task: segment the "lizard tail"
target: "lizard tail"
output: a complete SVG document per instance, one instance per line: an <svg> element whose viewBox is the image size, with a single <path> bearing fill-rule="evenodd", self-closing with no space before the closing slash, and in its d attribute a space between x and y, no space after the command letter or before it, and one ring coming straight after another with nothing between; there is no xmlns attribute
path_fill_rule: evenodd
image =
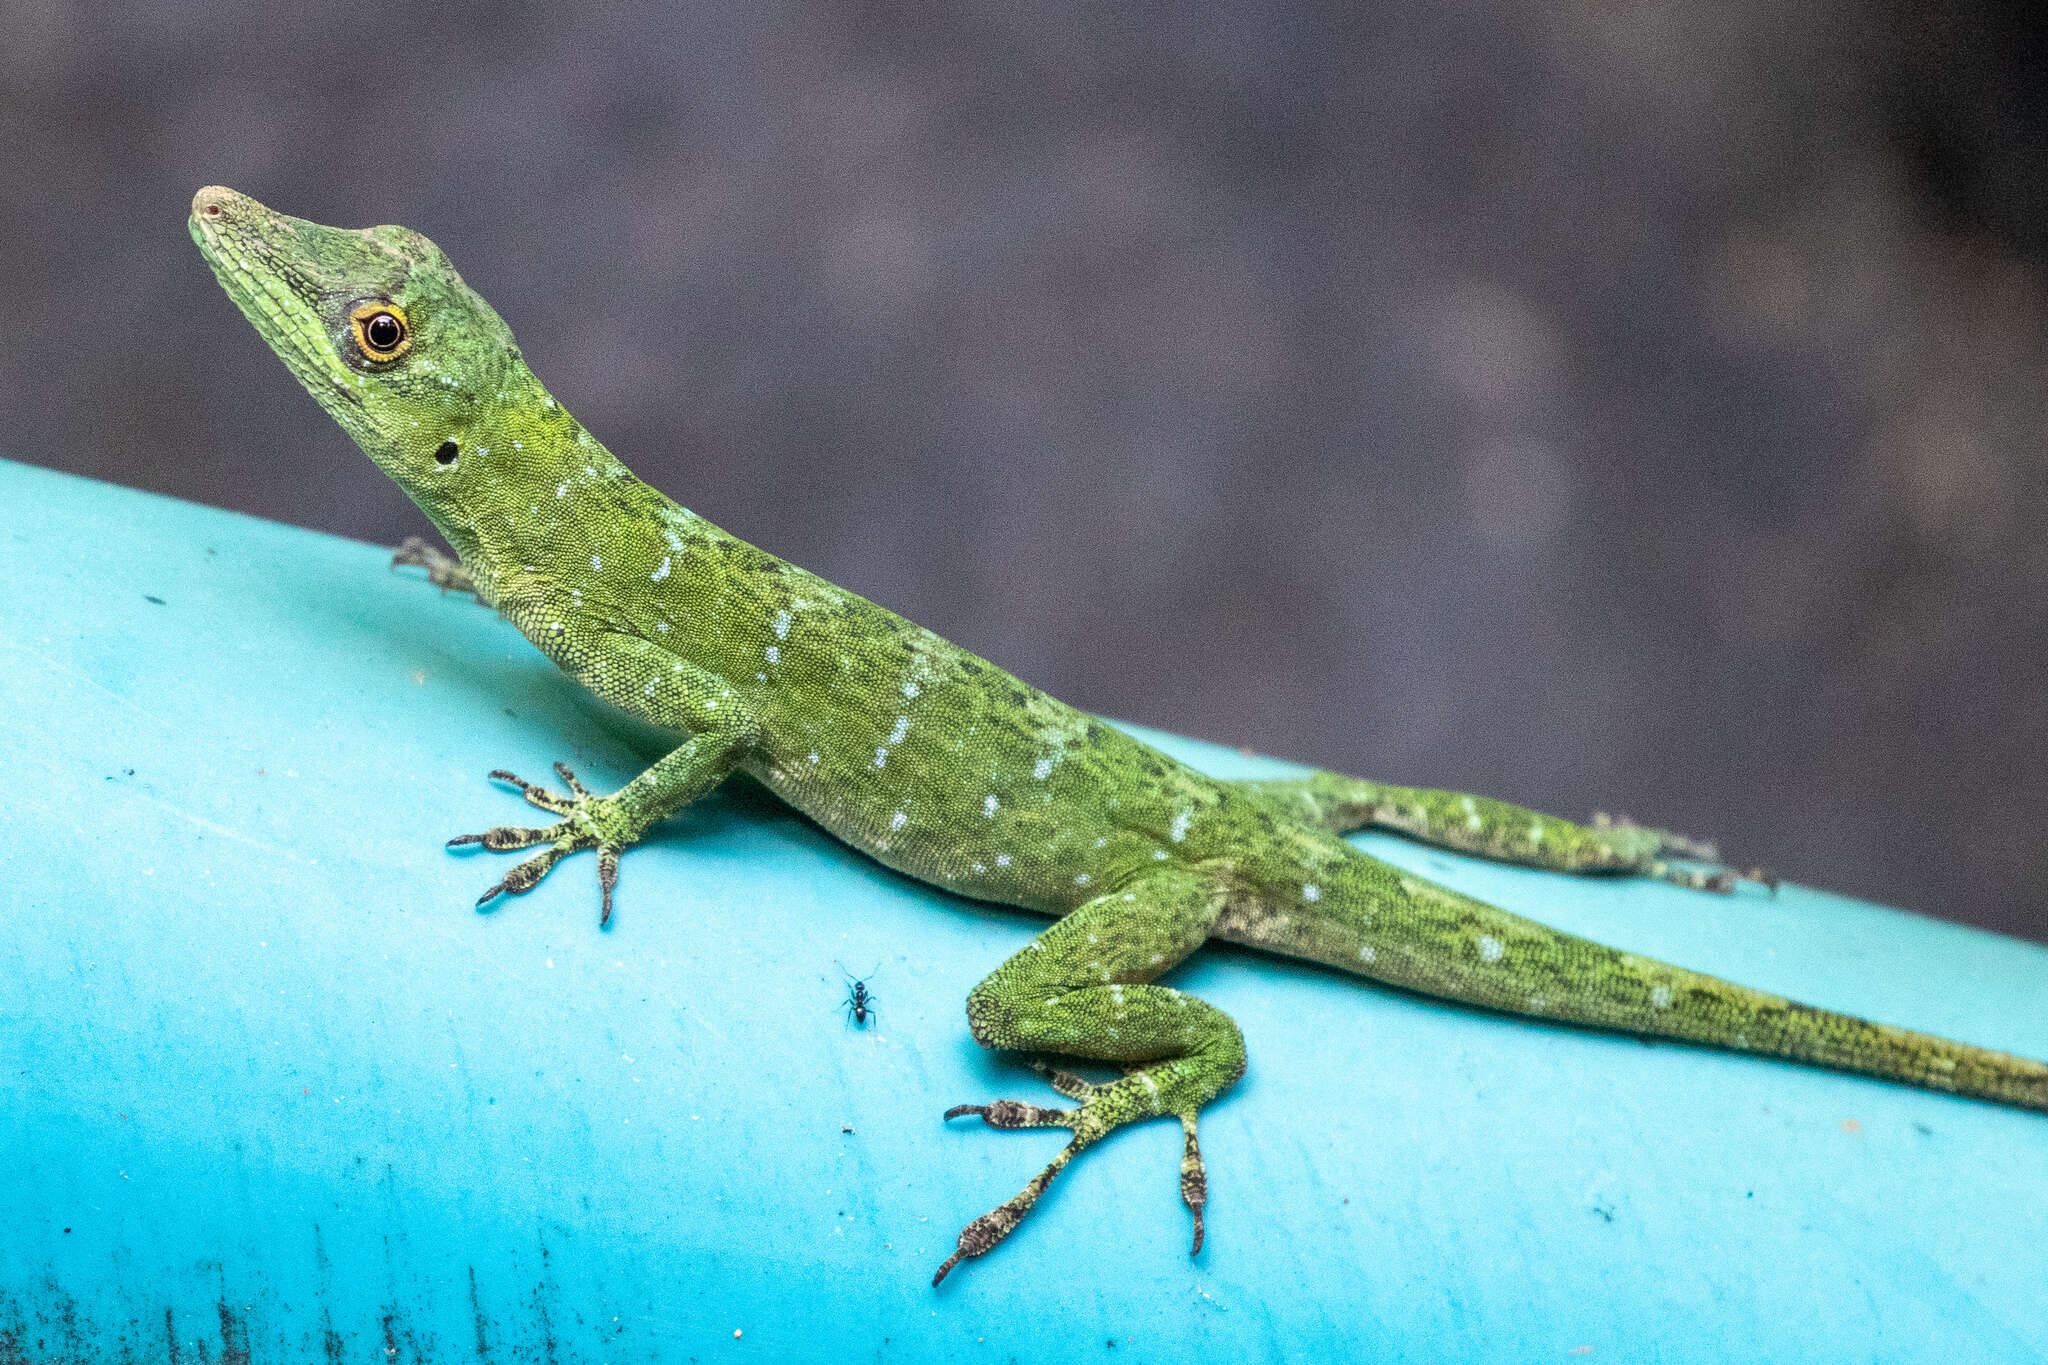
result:
<svg viewBox="0 0 2048 1365"><path fill-rule="evenodd" d="M1600 944L1500 910L1360 855L1327 889L1314 915L1240 917L1224 935L1423 993L1529 1017L1678 1040L1833 1069L2048 1113L2048 1063L1822 1009Z"/></svg>

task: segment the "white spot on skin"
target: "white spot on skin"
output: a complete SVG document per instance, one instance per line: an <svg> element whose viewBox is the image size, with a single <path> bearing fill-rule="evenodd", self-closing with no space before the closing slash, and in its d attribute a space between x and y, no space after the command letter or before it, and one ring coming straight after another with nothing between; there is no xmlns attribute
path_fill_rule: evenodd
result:
<svg viewBox="0 0 2048 1365"><path fill-rule="evenodd" d="M778 640L785 640L791 623L791 614L786 610L779 610L775 616L772 628Z"/></svg>
<svg viewBox="0 0 2048 1365"><path fill-rule="evenodd" d="M658 567L650 575L650 580L657 583L666 579L671 571L671 560L670 556L665 556Z"/></svg>
<svg viewBox="0 0 2048 1365"><path fill-rule="evenodd" d="M1363 962L1370 963L1374 961L1376 956L1375 950L1370 944L1360 946L1359 953L1359 957Z"/></svg>
<svg viewBox="0 0 2048 1365"><path fill-rule="evenodd" d="M820 761L820 755L814 751L808 754L808 761L812 764L818 764Z"/></svg>
<svg viewBox="0 0 2048 1365"><path fill-rule="evenodd" d="M998 867L1007 867L1011 865L1011 855L1007 854L998 854L995 861Z"/></svg>
<svg viewBox="0 0 2048 1365"><path fill-rule="evenodd" d="M1092 878L1090 874L1086 873L1076 875L1075 880L1075 884L1084 886L1090 884Z"/></svg>
<svg viewBox="0 0 2048 1365"><path fill-rule="evenodd" d="M993 818L999 808L998 798L994 794L990 794L985 797L983 808L985 818Z"/></svg>
<svg viewBox="0 0 2048 1365"><path fill-rule="evenodd" d="M891 817L890 826L891 830L901 830L908 822L908 818L905 812L898 810Z"/></svg>
<svg viewBox="0 0 2048 1365"><path fill-rule="evenodd" d="M982 874L986 872L986 866L979 862L972 863L972 870L977 874Z"/></svg>
<svg viewBox="0 0 2048 1365"><path fill-rule="evenodd" d="M565 498L567 489L566 483L558 484L556 495L558 499Z"/></svg>
<svg viewBox="0 0 2048 1365"><path fill-rule="evenodd" d="M1034 779L1043 780L1048 777L1054 765L1050 758L1041 758L1034 764L1033 773Z"/></svg>
<svg viewBox="0 0 2048 1365"><path fill-rule="evenodd" d="M1668 986L1659 984L1652 989L1650 996L1650 1002L1654 1008L1661 1010L1670 1008L1673 1002L1673 993Z"/></svg>
<svg viewBox="0 0 2048 1365"><path fill-rule="evenodd" d="M601 571L602 567L601 556L594 554L591 557L591 563L594 571Z"/></svg>
<svg viewBox="0 0 2048 1365"><path fill-rule="evenodd" d="M657 630L663 633L667 633L670 628L669 623L663 621L657 623Z"/></svg>
<svg viewBox="0 0 2048 1365"><path fill-rule="evenodd" d="M1184 810L1177 814L1172 822L1169 833L1173 841L1180 842L1185 839L1192 816L1192 811Z"/></svg>
<svg viewBox="0 0 2048 1365"><path fill-rule="evenodd" d="M915 681L908 681L903 684L901 689L904 696L908 699L915 699L919 694L921 689Z"/></svg>
<svg viewBox="0 0 2048 1365"><path fill-rule="evenodd" d="M1474 799L1469 796L1461 798L1461 804L1466 813L1466 824L1469 830L1477 831L1482 828L1483 822L1478 812Z"/></svg>
<svg viewBox="0 0 2048 1365"><path fill-rule="evenodd" d="M1319 886L1312 884L1304 884L1301 891L1301 897L1303 901L1312 903L1321 900L1321 892Z"/></svg>
<svg viewBox="0 0 2048 1365"><path fill-rule="evenodd" d="M1150 959L1151 963L1156 964L1162 963L1164 959L1162 953L1153 953Z"/></svg>
<svg viewBox="0 0 2048 1365"><path fill-rule="evenodd" d="M878 769L885 767L887 757L887 752L886 748L876 748L875 755L873 761L873 766Z"/></svg>
<svg viewBox="0 0 2048 1365"><path fill-rule="evenodd" d="M1161 861L1166 860L1169 856L1167 852L1163 849L1156 849L1152 855L1153 859Z"/></svg>
<svg viewBox="0 0 2048 1365"><path fill-rule="evenodd" d="M1544 839L1544 832L1541 824L1532 822L1528 834L1529 841L1532 846L1540 846Z"/></svg>
<svg viewBox="0 0 2048 1365"><path fill-rule="evenodd" d="M1477 941L1479 956L1484 961L1490 963L1499 961L1504 954L1504 946L1499 940L1487 935L1480 935Z"/></svg>
<svg viewBox="0 0 2048 1365"><path fill-rule="evenodd" d="M646 684L644 690L644 694L648 697L654 697L656 687L655 682L651 681Z"/></svg>
<svg viewBox="0 0 2048 1365"><path fill-rule="evenodd" d="M896 720L889 737L888 742L892 746L902 743L910 723L907 716L899 715Z"/></svg>
<svg viewBox="0 0 2048 1365"><path fill-rule="evenodd" d="M768 645L764 652L764 656L767 662L771 664L779 663L779 647L774 645Z"/></svg>

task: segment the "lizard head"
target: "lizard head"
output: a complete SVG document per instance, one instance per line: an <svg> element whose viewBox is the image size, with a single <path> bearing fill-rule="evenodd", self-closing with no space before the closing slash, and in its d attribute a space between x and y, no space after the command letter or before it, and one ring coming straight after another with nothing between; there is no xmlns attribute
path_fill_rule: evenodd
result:
<svg viewBox="0 0 2048 1365"><path fill-rule="evenodd" d="M374 460L439 522L459 505L460 455L507 389L536 387L505 324L484 300L465 285L443 252L424 236L401 226L337 229L286 216L226 187L208 186L194 195L189 232L229 296L302 384Z"/></svg>

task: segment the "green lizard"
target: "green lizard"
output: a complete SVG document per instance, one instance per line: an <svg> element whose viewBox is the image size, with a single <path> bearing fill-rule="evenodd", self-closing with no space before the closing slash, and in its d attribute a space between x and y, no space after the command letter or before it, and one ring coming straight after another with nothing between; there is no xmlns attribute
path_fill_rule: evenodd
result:
<svg viewBox="0 0 2048 1365"><path fill-rule="evenodd" d="M1105 1063L1124 1074L1101 1084L1034 1063L1071 1109L1006 1100L951 1109L1001 1128L1065 1127L1071 1141L1019 1194L968 1224L933 1280L999 1244L1074 1156L1126 1123L1172 1115L1185 1131L1180 1187L1200 1251L1207 1190L1196 1119L1245 1069L1244 1040L1229 1016L1158 980L1212 937L1332 965L1372 980L1507 1012L1752 1052L2048 1112L2048 1064L1814 1008L1564 934L1403 872L1351 846L1342 835L1372 825L1471 853L1564 872L1643 874L1725 891L1734 878L1666 862L1711 851L1632 824L1580 825L1493 800L1318 774L1296 780L1226 781L1204 776L881 607L731 536L637 479L562 408L528 369L508 327L427 238L399 226L344 231L281 215L227 188L205 187L193 198L189 231L230 297L307 389L448 537L460 560L413 545L400 555L495 608L586 689L672 735L674 748L615 793L596 796L559 763L562 794L496 771L555 821L539 828L499 827L451 841L501 852L538 846L479 901L530 890L564 855L594 849L606 922L621 854L652 825L740 770L875 860L951 892L1049 914L1056 922L972 989L968 1028L982 1046Z"/></svg>

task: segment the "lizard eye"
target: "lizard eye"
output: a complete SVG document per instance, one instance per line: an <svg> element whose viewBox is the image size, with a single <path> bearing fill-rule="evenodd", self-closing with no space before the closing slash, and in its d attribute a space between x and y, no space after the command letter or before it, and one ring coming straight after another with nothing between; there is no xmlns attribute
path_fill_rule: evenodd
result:
<svg viewBox="0 0 2048 1365"><path fill-rule="evenodd" d="M374 361L388 361L396 358L409 346L410 334L403 310L394 304L378 301L359 306L351 314L351 327L355 341L365 356Z"/></svg>

